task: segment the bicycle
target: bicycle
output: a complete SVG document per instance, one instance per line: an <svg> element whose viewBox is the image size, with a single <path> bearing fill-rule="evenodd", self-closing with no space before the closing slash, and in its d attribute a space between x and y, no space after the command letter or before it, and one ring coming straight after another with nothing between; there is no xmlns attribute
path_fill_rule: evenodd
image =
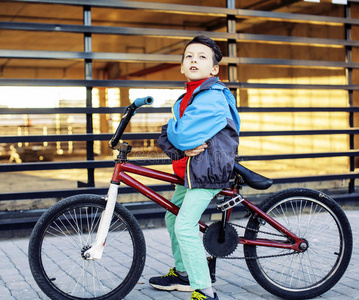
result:
<svg viewBox="0 0 359 300"><path fill-rule="evenodd" d="M245 259L250 273L261 286L274 295L287 299L304 299L319 296L334 286L343 275L350 261L353 246L351 228L346 215L337 203L327 195L319 191L303 188L290 188L275 193L263 201L258 207L247 200L238 192L245 183L254 189L265 190L273 184L271 180L236 163L232 188L222 190L217 198L220 200L216 207L222 212L222 219L209 225L200 221L199 226L203 234L203 240L206 250L211 256L209 262L211 273L215 281L215 263L217 258L230 259ZM40 288L52 299L122 299L134 288L144 269L146 254L146 247L142 229L132 213L117 201L119 183L123 183L131 187L172 213L177 214L180 209L169 201L132 177L128 173L136 174L175 184L183 184L183 180L175 175L130 163L127 157L132 147L126 143L120 143L109 190L106 198L99 195L77 195L63 199L47 210L40 218L34 228L29 243L29 262L32 274ZM109 143L110 148L115 148L131 118L139 107L153 103L153 97L138 98L127 108L115 133ZM231 211L237 204L242 204L249 211L249 219L243 236L239 236L237 229L240 225L230 222ZM231 257L240 243L244 248L244 257Z"/></svg>

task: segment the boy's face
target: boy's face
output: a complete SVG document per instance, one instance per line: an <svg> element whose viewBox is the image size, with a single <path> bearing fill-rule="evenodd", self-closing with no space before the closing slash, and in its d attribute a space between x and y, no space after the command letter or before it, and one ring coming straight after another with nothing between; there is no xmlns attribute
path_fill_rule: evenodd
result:
<svg viewBox="0 0 359 300"><path fill-rule="evenodd" d="M201 44L190 44L186 49L184 55L183 61L181 65L181 73L185 75L189 81L196 81L213 76L217 75L219 71L219 66L213 64L213 52L211 48L205 45Z"/></svg>

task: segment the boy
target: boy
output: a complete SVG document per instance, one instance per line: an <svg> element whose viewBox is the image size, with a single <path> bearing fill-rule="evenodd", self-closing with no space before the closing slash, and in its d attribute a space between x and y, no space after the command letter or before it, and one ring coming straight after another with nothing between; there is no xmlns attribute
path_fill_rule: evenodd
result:
<svg viewBox="0 0 359 300"><path fill-rule="evenodd" d="M181 68L181 73L187 77L186 93L177 100L173 107L173 117L162 128L162 132L158 142L161 148L172 160L173 169L176 174L184 179L184 186L177 186L172 199L173 203L180 207L179 214L175 216L167 211L165 218L166 224L171 240L172 251L175 261L175 265L166 276L150 278L150 284L157 289L166 290L194 291L191 300L219 300L217 294L213 291L204 247L199 234L198 221L213 197L223 188L229 187L229 180L233 170L235 153L238 146L240 120L236 109L234 96L215 76L220 72L218 64L222 58L222 54L216 43L208 37L202 36L197 36L186 45L183 54Z"/></svg>

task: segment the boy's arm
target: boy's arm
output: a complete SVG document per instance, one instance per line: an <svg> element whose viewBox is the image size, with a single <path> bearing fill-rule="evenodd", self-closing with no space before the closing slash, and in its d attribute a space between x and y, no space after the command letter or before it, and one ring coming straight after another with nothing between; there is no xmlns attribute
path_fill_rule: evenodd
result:
<svg viewBox="0 0 359 300"><path fill-rule="evenodd" d="M157 141L159 145L163 152L173 160L178 160L184 157L185 157L185 153L182 151L178 149L168 140L167 135L167 128L168 124L166 124L162 126L162 129L161 134Z"/></svg>
<svg viewBox="0 0 359 300"><path fill-rule="evenodd" d="M201 93L195 97L194 101L188 106L182 118L178 119L173 118L168 121L167 137L170 143L175 147L183 151L196 148L211 138L220 131L227 125L227 114L229 110L227 101L222 91L220 90L210 90Z"/></svg>
<svg viewBox="0 0 359 300"><path fill-rule="evenodd" d="M207 147L208 149L208 147L207 143L203 143L203 144L193 149L189 150L185 150L184 152L186 156L191 157L196 156L203 152Z"/></svg>

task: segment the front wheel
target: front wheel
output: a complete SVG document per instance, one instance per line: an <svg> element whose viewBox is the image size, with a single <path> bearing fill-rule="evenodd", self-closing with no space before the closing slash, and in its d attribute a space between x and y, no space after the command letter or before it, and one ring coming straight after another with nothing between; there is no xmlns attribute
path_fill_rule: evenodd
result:
<svg viewBox="0 0 359 300"><path fill-rule="evenodd" d="M327 291L337 283L344 273L350 261L352 250L352 234L349 222L345 214L338 204L330 197L316 190L296 188L279 191L263 201L259 208L301 238L305 239L308 243L307 251L293 253L292 250L244 245L244 251L247 265L254 279L264 288L273 294L286 299L309 299L320 295ZM253 215L248 223L244 238L253 240L263 238L289 242L286 238L264 221Z"/></svg>
<svg viewBox="0 0 359 300"><path fill-rule="evenodd" d="M105 209L106 203L105 199L96 195L79 195L67 198L59 202L44 213L35 226L30 239L28 252L30 268L35 280L44 293L52 299L121 299L127 295L137 283L144 267L146 254L145 243L142 231L137 221L131 213L120 204L116 204L103 254L102 259L87 260L83 253L90 248L95 239L100 220L101 214Z"/></svg>

